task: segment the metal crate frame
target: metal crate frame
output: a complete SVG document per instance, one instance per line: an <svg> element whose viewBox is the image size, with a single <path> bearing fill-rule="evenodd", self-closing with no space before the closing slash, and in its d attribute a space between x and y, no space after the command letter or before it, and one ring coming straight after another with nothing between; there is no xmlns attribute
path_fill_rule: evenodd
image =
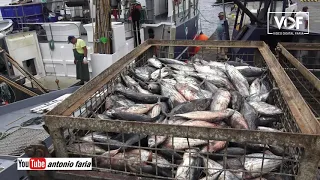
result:
<svg viewBox="0 0 320 180"><path fill-rule="evenodd" d="M136 48L111 66L78 90L46 115L45 116L45 122L49 129L53 141L56 157L69 157L65 145L63 131L64 128L77 129L83 129L95 131L104 131L136 133L151 135L164 135L168 134L179 137L185 137L208 140L212 139L241 142L268 143L266 144L277 145L292 146L304 148L297 179L314 179L320 157L320 136L318 136L320 130L319 125L311 111L307 106L299 92L295 87L269 48L264 42L246 41L201 41L179 40L172 41L170 40L148 40ZM73 112L80 107L102 87L118 74L122 70L152 46L197 46L209 48L256 48L264 59L279 88L281 93L287 104L296 122L300 129L301 133L279 133L231 129L215 128L193 127L174 125L156 124L136 122L99 120L99 119L76 117L71 117ZM205 133L197 133L199 132L207 132Z"/></svg>
<svg viewBox="0 0 320 180"><path fill-rule="evenodd" d="M279 43L276 49L277 57L279 61L282 66L286 71L291 80L296 86L302 96L313 112L316 118L320 121L320 81L303 63L301 57L294 57L293 53L288 52L291 50L296 51L320 51L320 43Z"/></svg>

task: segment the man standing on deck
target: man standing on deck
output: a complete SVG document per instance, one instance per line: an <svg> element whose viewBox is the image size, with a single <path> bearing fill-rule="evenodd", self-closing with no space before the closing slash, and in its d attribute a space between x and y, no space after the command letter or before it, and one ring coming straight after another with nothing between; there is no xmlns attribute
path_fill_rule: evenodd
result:
<svg viewBox="0 0 320 180"><path fill-rule="evenodd" d="M216 32L217 36L217 40L223 40L227 39L225 37L224 18L224 13L222 12L220 12L218 16L219 18L218 26L217 27Z"/></svg>
<svg viewBox="0 0 320 180"><path fill-rule="evenodd" d="M85 41L81 39L77 38L76 38L73 36L69 36L68 38L68 42L73 44L74 62L75 65L76 63L76 78L79 79L80 79L80 85L82 85L90 79L89 74L88 64L87 57L87 50Z"/></svg>
<svg viewBox="0 0 320 180"><path fill-rule="evenodd" d="M307 11L308 13L308 7L306 6L305 5L302 9L302 13L300 10L297 14L296 12L296 17L302 17L302 23L303 21L302 26L300 23L299 27L299 30L306 31L308 28L308 22L309 24L308 20L308 16Z"/></svg>

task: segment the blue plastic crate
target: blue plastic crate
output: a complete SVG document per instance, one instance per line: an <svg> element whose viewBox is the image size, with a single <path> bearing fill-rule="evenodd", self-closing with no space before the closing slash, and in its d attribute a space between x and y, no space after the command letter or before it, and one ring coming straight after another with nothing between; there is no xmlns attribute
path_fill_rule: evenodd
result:
<svg viewBox="0 0 320 180"><path fill-rule="evenodd" d="M35 15L39 15L43 13L43 7L41 3L37 4L29 4L17 6L6 6L0 7L1 13L2 13L2 17L7 18L7 17L10 18L26 16Z"/></svg>
<svg viewBox="0 0 320 180"><path fill-rule="evenodd" d="M24 23L40 23L44 22L44 16L42 15L38 15L34 16L31 16L24 18Z"/></svg>

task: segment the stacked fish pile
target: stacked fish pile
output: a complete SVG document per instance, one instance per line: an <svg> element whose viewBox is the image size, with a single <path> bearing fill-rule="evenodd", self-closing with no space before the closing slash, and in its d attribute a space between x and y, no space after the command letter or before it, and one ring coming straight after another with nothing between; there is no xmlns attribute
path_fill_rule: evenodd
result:
<svg viewBox="0 0 320 180"><path fill-rule="evenodd" d="M246 64L229 61L225 63L219 62L210 62L197 59L189 63L185 63L174 59L160 58L149 58L146 66L131 68L129 75L121 74L121 82L114 87L114 93L106 98L105 107L106 111L102 114L94 114L95 118L106 119L116 119L130 121L149 122L189 126L196 126L214 128L229 128L281 132L273 127L279 122L279 116L283 113L281 109L271 104L272 100L270 95L274 89L269 84L266 77L266 69L250 66ZM108 168L136 173L150 174L178 179L250 179L262 176L268 178L271 172L277 170L283 161L284 148L270 145L256 144L227 143L226 141L208 140L161 136L149 136L137 134L107 133L92 132L80 138L81 142L68 145L68 150L73 153L93 153L100 156L95 159L99 167ZM220 154L229 156L224 162ZM89 142L102 143L99 145L94 145ZM128 147L135 144L136 148Z"/></svg>

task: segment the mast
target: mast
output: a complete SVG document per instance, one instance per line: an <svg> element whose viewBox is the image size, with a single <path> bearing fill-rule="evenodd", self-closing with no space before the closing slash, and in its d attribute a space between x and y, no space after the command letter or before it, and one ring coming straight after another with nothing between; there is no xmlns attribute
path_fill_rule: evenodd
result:
<svg viewBox="0 0 320 180"><path fill-rule="evenodd" d="M108 0L97 0L96 3L96 18L95 29L94 38L95 38L94 45L94 53L107 54L112 54L112 46L111 39L112 35L111 24L111 10L110 1Z"/></svg>

